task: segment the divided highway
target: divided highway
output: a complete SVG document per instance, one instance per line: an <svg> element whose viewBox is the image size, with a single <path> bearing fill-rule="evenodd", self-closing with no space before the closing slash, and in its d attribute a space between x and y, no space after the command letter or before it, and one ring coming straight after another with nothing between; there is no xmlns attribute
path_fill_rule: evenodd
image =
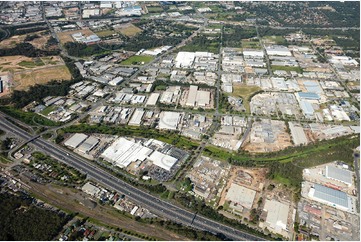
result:
<svg viewBox="0 0 361 242"><path fill-rule="evenodd" d="M40 138L34 139L31 143L41 151L50 156L85 173L93 179L106 187L118 192L126 195L131 199L148 209L153 213L176 222L202 230L206 230L215 234L219 233L224 235L228 238L234 240L264 240L263 238L239 231L230 227L201 216L162 200L134 187L119 179L88 161L74 154L69 154L69 151L55 144ZM5 130L13 133L24 140L28 140L32 138L32 135L21 129L7 120L1 115L0 118L0 127Z"/></svg>

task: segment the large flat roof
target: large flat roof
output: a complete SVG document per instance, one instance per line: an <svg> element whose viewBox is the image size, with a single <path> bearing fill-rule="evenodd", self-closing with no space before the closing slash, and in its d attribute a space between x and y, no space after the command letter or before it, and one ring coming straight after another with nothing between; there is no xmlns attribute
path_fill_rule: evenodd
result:
<svg viewBox="0 0 361 242"><path fill-rule="evenodd" d="M248 209L251 209L253 204L254 199L256 194L256 191L252 190L234 183L232 183L228 191L226 196L226 200L229 200L235 203L237 203Z"/></svg>
<svg viewBox="0 0 361 242"><path fill-rule="evenodd" d="M326 166L326 177L328 178L337 180L349 185L352 185L352 175L351 171L350 171L343 169L338 168L334 166Z"/></svg>
<svg viewBox="0 0 361 242"><path fill-rule="evenodd" d="M156 105L156 101L157 102L160 95L159 93L152 93L149 97L147 101L146 106L149 105Z"/></svg>
<svg viewBox="0 0 361 242"><path fill-rule="evenodd" d="M345 192L344 192L329 188L325 186L317 184L314 184L314 188L312 189L311 187L309 195L314 198L321 201L347 209L350 209L350 203L349 198Z"/></svg>
<svg viewBox="0 0 361 242"><path fill-rule="evenodd" d="M172 112L164 111L160 114L159 127L161 129L165 129L176 130L180 119L182 115L183 114L176 112Z"/></svg>
<svg viewBox="0 0 361 242"><path fill-rule="evenodd" d="M113 163L121 168L126 167L132 162L139 160L144 161L152 151L152 150L148 148L143 146L142 144L133 142L121 137L113 142L113 144L106 149L101 156L106 160Z"/></svg>
<svg viewBox="0 0 361 242"><path fill-rule="evenodd" d="M298 94L300 98L307 99L315 100L319 100L320 98L320 97L317 93L311 92L299 92Z"/></svg>
<svg viewBox="0 0 361 242"><path fill-rule="evenodd" d="M77 133L75 134L68 139L68 140L64 142L64 145L72 148L76 148L89 136L81 133Z"/></svg>
<svg viewBox="0 0 361 242"><path fill-rule="evenodd" d="M149 157L148 159L152 161L154 165L156 165L168 171L172 170L171 169L175 164L175 163L179 160L171 156L161 153L157 151L154 151Z"/></svg>
<svg viewBox="0 0 361 242"><path fill-rule="evenodd" d="M289 205L279 202L275 200L269 200L267 199L265 203L264 210L268 212L267 213L266 222L269 226L271 228L278 232L281 232L281 230L286 230L287 228L287 222L289 210Z"/></svg>

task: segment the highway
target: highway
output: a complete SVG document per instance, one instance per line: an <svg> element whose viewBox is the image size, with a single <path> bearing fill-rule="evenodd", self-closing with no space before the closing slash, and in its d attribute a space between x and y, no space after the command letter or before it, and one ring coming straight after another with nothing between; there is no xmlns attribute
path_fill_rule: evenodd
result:
<svg viewBox="0 0 361 242"><path fill-rule="evenodd" d="M88 161L74 154L70 154L67 150L53 143L46 141L39 137L31 142L37 149L52 157L85 173L91 178L108 188L126 195L132 200L148 209L155 214L173 221L202 230L206 230L215 234L222 234L228 238L234 240L264 240L263 238L246 233L232 228L211 220L202 216L184 209L162 200L130 185L105 171ZM6 120L3 116L0 116L0 126L5 130L12 133L25 140L31 139L32 135Z"/></svg>

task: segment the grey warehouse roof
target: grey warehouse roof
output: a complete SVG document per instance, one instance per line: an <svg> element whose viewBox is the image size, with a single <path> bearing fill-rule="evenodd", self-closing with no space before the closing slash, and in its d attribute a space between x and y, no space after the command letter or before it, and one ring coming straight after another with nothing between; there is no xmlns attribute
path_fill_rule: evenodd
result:
<svg viewBox="0 0 361 242"><path fill-rule="evenodd" d="M315 191L313 196L316 198L321 199L334 204L344 207L348 208L349 206L347 194L343 192L333 189L317 184L316 185L315 183L314 188Z"/></svg>
<svg viewBox="0 0 361 242"><path fill-rule="evenodd" d="M326 166L326 177L329 178L341 181L347 184L352 184L352 175L350 171L342 169L340 169L334 166Z"/></svg>

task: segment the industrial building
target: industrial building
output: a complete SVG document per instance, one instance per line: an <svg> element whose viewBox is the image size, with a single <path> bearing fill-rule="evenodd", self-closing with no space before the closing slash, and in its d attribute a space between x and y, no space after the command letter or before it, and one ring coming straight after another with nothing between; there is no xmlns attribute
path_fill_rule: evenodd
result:
<svg viewBox="0 0 361 242"><path fill-rule="evenodd" d="M148 159L152 161L154 165L156 165L168 171L170 171L173 166L175 165L178 160L178 159L168 155L162 153L157 151L154 151L149 157Z"/></svg>
<svg viewBox="0 0 361 242"><path fill-rule="evenodd" d="M303 145L308 143L308 140L304 131L301 125L300 124L292 123L294 122L289 122L289 127L291 132L292 140L293 138L293 143L297 146L303 144Z"/></svg>
<svg viewBox="0 0 361 242"><path fill-rule="evenodd" d="M128 125L139 126L140 126L143 116L145 112L143 109L136 109L131 118L128 124Z"/></svg>
<svg viewBox="0 0 361 242"><path fill-rule="evenodd" d="M64 145L71 148L75 149L76 148L84 141L88 138L88 135L83 134L79 133L75 133L77 134L72 135L69 139L64 142Z"/></svg>
<svg viewBox="0 0 361 242"><path fill-rule="evenodd" d="M300 106L302 110L302 111L306 117L313 117L314 113L314 108L313 110L312 104L307 101L302 100L301 102L300 100Z"/></svg>
<svg viewBox="0 0 361 242"><path fill-rule="evenodd" d="M158 93L152 93L149 97L147 101L146 106L150 105L151 106L157 105L156 104L159 98L160 94Z"/></svg>
<svg viewBox="0 0 361 242"><path fill-rule="evenodd" d="M176 68L190 68L194 62L195 54L194 52L179 52L175 60L175 64Z"/></svg>
<svg viewBox="0 0 361 242"><path fill-rule="evenodd" d="M352 185L352 172L348 170L338 168L334 166L328 166L330 165L326 166L326 171L325 176L329 179L338 181L350 186Z"/></svg>
<svg viewBox="0 0 361 242"><path fill-rule="evenodd" d="M82 191L92 196L96 196L101 190L100 189L89 182L88 182L82 187Z"/></svg>
<svg viewBox="0 0 361 242"><path fill-rule="evenodd" d="M159 118L159 129L177 130L178 126L179 123L183 115L182 113L174 112L162 111Z"/></svg>
<svg viewBox="0 0 361 242"><path fill-rule="evenodd" d="M310 189L308 195L311 199L335 208L346 211L351 211L352 209L351 198L344 192L330 188L327 187L322 185L316 184L314 184Z"/></svg>
<svg viewBox="0 0 361 242"><path fill-rule="evenodd" d="M136 162L137 160L144 161L152 152L152 150L146 147L139 143L135 143L126 139L122 137L114 141L112 145L107 148L100 157L109 162L119 167L124 168L128 166L132 162Z"/></svg>
<svg viewBox="0 0 361 242"><path fill-rule="evenodd" d="M268 229L269 228L273 233L283 234L284 230L286 232L288 231L287 227L287 223L289 211L289 205L279 202L275 200L269 200L267 199L265 203L264 209L263 209L267 214L265 222Z"/></svg>
<svg viewBox="0 0 361 242"><path fill-rule="evenodd" d="M276 45L270 45L272 46L268 46L265 48L268 55L271 56L273 55L278 56L292 56L292 54L288 48L284 46Z"/></svg>
<svg viewBox="0 0 361 242"><path fill-rule="evenodd" d="M313 100L319 100L320 98L321 97L317 94L312 92L299 92L295 94L299 96L298 97L302 99Z"/></svg>
<svg viewBox="0 0 361 242"><path fill-rule="evenodd" d="M83 153L85 154L89 152L99 143L99 139L95 137L91 136L89 137L79 146L78 150Z"/></svg>
<svg viewBox="0 0 361 242"><path fill-rule="evenodd" d="M198 86L191 85L189 89L188 97L186 102L186 106L190 106L195 107L195 106L204 107L208 106L210 103L210 92L208 91L198 90Z"/></svg>
<svg viewBox="0 0 361 242"><path fill-rule="evenodd" d="M253 203L256 193L256 191L247 188L234 183L233 182L228 190L226 197L226 200L231 202L230 206L236 209L237 211L237 206L241 205L241 206L245 208L250 209L252 208Z"/></svg>

